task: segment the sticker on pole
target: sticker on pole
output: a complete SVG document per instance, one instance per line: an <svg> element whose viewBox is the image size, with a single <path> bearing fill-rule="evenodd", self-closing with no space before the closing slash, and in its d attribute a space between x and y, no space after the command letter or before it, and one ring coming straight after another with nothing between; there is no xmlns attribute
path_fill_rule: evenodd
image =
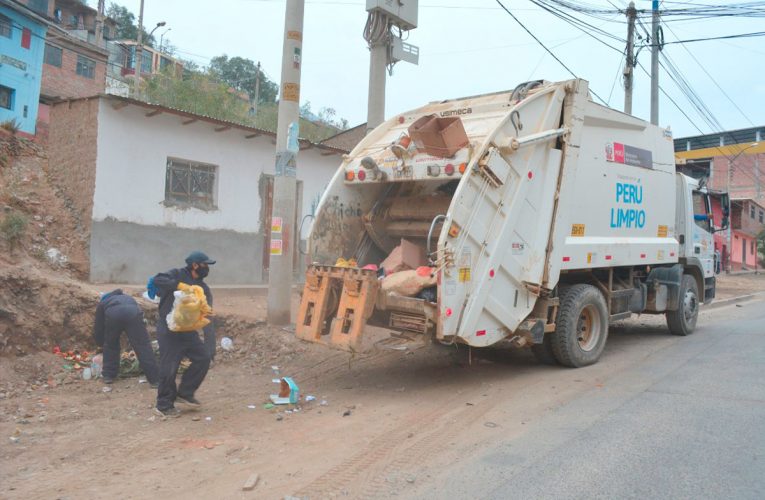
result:
<svg viewBox="0 0 765 500"><path fill-rule="evenodd" d="M275 256L279 256L283 254L283 242L280 238L275 240L271 240L270 245L270 255Z"/></svg>
<svg viewBox="0 0 765 500"><path fill-rule="evenodd" d="M287 101L299 102L300 85L296 83L284 83L282 91L282 98Z"/></svg>
<svg viewBox="0 0 765 500"><path fill-rule="evenodd" d="M573 224L572 227L571 232L571 236L576 237L581 237L585 236L585 225L583 224Z"/></svg>
<svg viewBox="0 0 765 500"><path fill-rule="evenodd" d="M282 223L282 218L280 217L272 217L271 228L271 232L274 233L282 233L283 224Z"/></svg>

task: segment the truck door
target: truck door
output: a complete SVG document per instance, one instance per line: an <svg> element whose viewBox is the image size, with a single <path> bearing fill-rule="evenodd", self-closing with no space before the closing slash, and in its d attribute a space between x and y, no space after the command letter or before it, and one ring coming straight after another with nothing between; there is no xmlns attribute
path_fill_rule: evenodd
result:
<svg viewBox="0 0 765 500"><path fill-rule="evenodd" d="M692 193L693 215L694 224L692 229L693 233L693 256L700 260L704 270L704 274L705 278L714 276L714 252L712 220L711 213L712 213L707 193L695 190Z"/></svg>

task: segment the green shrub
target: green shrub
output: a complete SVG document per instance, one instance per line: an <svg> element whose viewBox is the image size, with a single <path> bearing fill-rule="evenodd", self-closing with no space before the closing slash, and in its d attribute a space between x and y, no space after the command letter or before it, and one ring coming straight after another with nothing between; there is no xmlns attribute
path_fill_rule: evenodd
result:
<svg viewBox="0 0 765 500"><path fill-rule="evenodd" d="M28 223L27 219L24 215L17 212L8 213L0 224L0 233L4 239L8 242L11 252L13 252L21 240L25 232Z"/></svg>

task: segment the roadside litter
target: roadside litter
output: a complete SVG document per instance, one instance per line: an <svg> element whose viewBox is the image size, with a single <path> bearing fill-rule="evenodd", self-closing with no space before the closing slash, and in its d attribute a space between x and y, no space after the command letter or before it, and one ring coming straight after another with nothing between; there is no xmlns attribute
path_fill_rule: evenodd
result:
<svg viewBox="0 0 765 500"><path fill-rule="evenodd" d="M184 283L180 283L177 290L174 293L174 301L172 310L167 316L167 320L168 328L173 332L189 332L201 329L208 325L211 321L206 317L212 314L212 309L208 304L203 289L196 285L188 285Z"/></svg>
<svg viewBox="0 0 765 500"><path fill-rule="evenodd" d="M297 404L299 400L299 390L298 386L291 377L282 377L279 381L280 389L278 394L273 394L269 397L273 403L277 405L290 404Z"/></svg>
<svg viewBox="0 0 765 500"><path fill-rule="evenodd" d="M221 348L225 351L229 351L233 350L234 347L232 339L228 337L223 337L221 340Z"/></svg>

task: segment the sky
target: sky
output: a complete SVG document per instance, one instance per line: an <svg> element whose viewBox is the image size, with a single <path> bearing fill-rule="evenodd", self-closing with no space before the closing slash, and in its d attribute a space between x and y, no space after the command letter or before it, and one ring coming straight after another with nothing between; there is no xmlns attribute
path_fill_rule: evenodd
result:
<svg viewBox="0 0 765 500"><path fill-rule="evenodd" d="M521 82L539 79L557 81L572 78L568 71L555 61L493 0L420 0L418 27L410 32L407 42L420 47L420 65L399 62L387 81L386 118L432 101L511 89ZM164 34L177 49L177 55L206 65L216 55L240 56L261 62L265 74L279 83L284 22L285 0L145 0L145 25L149 30L162 20L168 24L154 35ZM306 0L302 59L301 104L310 101L313 110L335 108L338 118L346 118L351 126L366 122L369 55L362 33L367 16L364 0ZM663 48L726 131L765 124L765 46L763 37L667 45ZM623 109L624 94L621 82L623 56L525 0L503 0L504 4L579 77L589 80L590 88L616 109ZM762 18L723 18L670 22L665 29L665 42L762 31L765 24ZM686 118L663 94L660 101L660 126L670 126L675 138L715 132L698 114L667 74L661 73L660 84L690 118ZM634 87L633 114L647 120L650 115L650 81L638 67ZM626 39L626 17L616 14L609 22L584 18L593 25ZM625 8L626 0L588 0L588 4ZM650 68L650 48L640 50L638 59L645 68ZM140 0L117 0L123 5L138 15ZM650 0L634 0L638 9L651 10ZM691 0L698 4L720 4L719 0ZM687 2L665 2L666 7L687 6ZM642 14L640 18L650 30L650 14ZM609 40L620 52L625 48L621 42Z"/></svg>

